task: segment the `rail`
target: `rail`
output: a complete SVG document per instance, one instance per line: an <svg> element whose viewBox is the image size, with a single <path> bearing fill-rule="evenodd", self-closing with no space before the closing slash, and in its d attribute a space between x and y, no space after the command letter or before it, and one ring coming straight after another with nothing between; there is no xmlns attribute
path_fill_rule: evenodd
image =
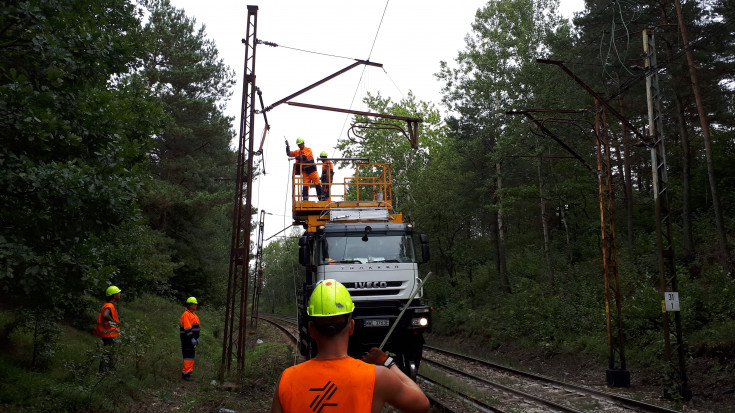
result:
<svg viewBox="0 0 735 413"><path fill-rule="evenodd" d="M432 346L424 345L425 352L421 369L418 376L421 387L430 399L435 411L489 411L494 412L513 411L522 408L570 412L590 411L590 406L594 406L595 411L625 412L629 411L665 413L676 413L677 411L664 407L587 387L565 382L503 366L491 362ZM480 394L493 387L493 403L488 403L472 395L467 391L469 382L477 383L475 393ZM455 378L461 383L458 388L450 383L439 383L436 375ZM493 378L479 372L484 369L499 371L500 377ZM277 316L281 321L291 324L297 323L295 317ZM522 392L511 383L522 380ZM441 360L442 356L450 360ZM432 377L426 376L430 372Z"/></svg>

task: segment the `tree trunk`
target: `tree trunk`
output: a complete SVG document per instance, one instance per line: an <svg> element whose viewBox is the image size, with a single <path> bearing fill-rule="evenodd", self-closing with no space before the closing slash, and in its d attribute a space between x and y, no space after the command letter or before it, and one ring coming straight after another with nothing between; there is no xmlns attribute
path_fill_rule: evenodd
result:
<svg viewBox="0 0 735 413"><path fill-rule="evenodd" d="M634 231L633 220L634 201L633 196L631 174L631 161L630 144L628 139L629 133L627 126L624 122L622 128L623 166L623 173L624 203L626 211L627 237L626 236L627 251L631 256L633 252ZM622 93L619 93L620 114L625 118L625 107Z"/></svg>
<svg viewBox="0 0 735 413"><path fill-rule="evenodd" d="M541 169L542 158L539 156L538 163L538 173L539 195L542 228L543 232L544 246L544 253L546 261L548 275L550 281L552 294L556 292L555 285L555 280L550 255L549 234L546 210L546 204L543 192L543 183Z"/></svg>
<svg viewBox="0 0 735 413"><path fill-rule="evenodd" d="M696 252L692 233L691 222L690 189L691 150L690 148L688 131L686 123L686 116L682 97L679 91L679 84L675 81L674 90L674 100L676 112L676 118L679 129L680 141L682 151L682 234L684 249L684 254L686 261L691 262L696 256ZM671 43L668 36L663 36L667 60L673 62L674 56ZM666 7L662 7L662 14L664 23L669 25L669 20L666 11Z"/></svg>
<svg viewBox="0 0 735 413"><path fill-rule="evenodd" d="M735 278L735 272L732 271L729 256L727 241L717 188L717 184L715 178L709 127L705 112L703 107L698 84L696 70L684 21L680 0L674 0L677 13L680 31L686 54L692 88L694 94L705 147L706 161L712 199L712 205L715 217L717 240L721 264L726 272L730 272L731 276Z"/></svg>
<svg viewBox="0 0 735 413"><path fill-rule="evenodd" d="M503 218L502 199L498 196L496 196L496 202L498 206L496 217L497 250L497 268L498 274L502 288L508 293L512 293L512 291L507 272L507 268L505 248L505 238L503 224ZM496 163L497 181L497 191L499 192L502 188L501 167L501 163Z"/></svg>
<svg viewBox="0 0 735 413"><path fill-rule="evenodd" d="M685 257L687 261L692 261L696 256L692 231L691 218L690 193L690 173L691 153L688 132L685 120L685 114L680 93L678 92L678 88L675 87L675 102L677 117L677 123L679 124L682 152L682 226L684 250Z"/></svg>
<svg viewBox="0 0 735 413"><path fill-rule="evenodd" d="M570 239L570 234L564 210L566 208L562 205L560 208L560 218L565 231L566 242L569 253L569 265L573 264L573 251Z"/></svg>

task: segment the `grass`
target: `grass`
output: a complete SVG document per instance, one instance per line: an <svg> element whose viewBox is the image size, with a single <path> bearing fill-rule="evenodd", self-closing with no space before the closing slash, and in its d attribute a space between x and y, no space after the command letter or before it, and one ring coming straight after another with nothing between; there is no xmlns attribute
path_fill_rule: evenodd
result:
<svg viewBox="0 0 735 413"><path fill-rule="evenodd" d="M222 328L224 321L220 313L204 307L197 311L202 327L192 382L182 381L180 374L182 362L179 337L179 320L184 307L158 297L146 296L132 302L121 302L118 306L122 333L117 345L117 362L115 372L98 373L101 340L92 336L89 331L58 324L52 341L43 356L45 361L32 368L33 334L29 329L8 327L19 315L9 310L0 310L0 330L4 339L0 361L0 412L107 412L134 411L157 412L169 411L192 412L210 412L225 408L240 412L269 410L275 383L281 371L293 363L292 350L279 334L261 326L256 333L247 337L244 374L241 381L234 375L238 365L233 361L230 375L224 380L242 385L232 390L223 387L218 379L222 352Z"/></svg>

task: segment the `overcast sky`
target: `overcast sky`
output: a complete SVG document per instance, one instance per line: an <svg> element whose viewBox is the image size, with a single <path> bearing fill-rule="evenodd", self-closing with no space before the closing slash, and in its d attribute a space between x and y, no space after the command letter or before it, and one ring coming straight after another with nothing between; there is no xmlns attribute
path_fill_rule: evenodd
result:
<svg viewBox="0 0 735 413"><path fill-rule="evenodd" d="M440 103L442 84L434 77L442 60L452 63L465 44L464 39L474 19L475 12L487 2L479 0L440 1L436 0L319 0L266 0L249 2L240 0L172 0L172 4L206 27L207 37L215 41L221 57L236 73L237 84L227 107L227 115L235 117L233 129L239 133L244 55L242 40L246 32L247 4L258 5L257 39L278 44L277 48L260 45L256 47L256 86L262 90L264 102L267 106L352 64L356 58L383 64L383 68L360 66L293 99L293 101L354 110L368 110L361 102L367 91L389 97L396 103L412 91L418 100L433 102L441 112L446 112ZM295 138L302 137L317 156L322 150L334 157L342 156L335 148L337 138L345 137L349 126L349 115L290 106L283 104L267 113L271 128L264 145L264 174L253 185L253 206L266 211L264 238L269 238L291 224L291 216L289 163L285 153L284 138L296 149ZM561 0L561 12L568 17L584 8L584 0ZM262 115L257 115L255 123L256 147L260 144L264 123ZM338 171L334 181L340 181L352 171ZM288 235L289 229L279 235Z"/></svg>

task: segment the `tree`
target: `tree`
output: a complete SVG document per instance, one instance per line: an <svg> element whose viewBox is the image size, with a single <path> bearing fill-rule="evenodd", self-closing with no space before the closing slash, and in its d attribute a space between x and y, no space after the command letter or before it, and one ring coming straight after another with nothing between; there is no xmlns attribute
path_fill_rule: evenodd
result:
<svg viewBox="0 0 735 413"><path fill-rule="evenodd" d="M298 262L298 235L295 229L291 235L274 241L265 246L263 252L263 260L264 286L260 298L261 302L259 308L265 312L295 314L294 300L296 291L303 278L303 268Z"/></svg>
<svg viewBox="0 0 735 413"><path fill-rule="evenodd" d="M411 215L414 192L411 184L426 165L433 151L437 149L445 131L439 112L432 104L417 100L409 90L408 97L394 104L391 99L368 93L363 102L374 112L398 116L423 118L419 131L419 149L413 149L407 139L395 129L375 128L360 128L362 136L349 139L340 139L337 146L346 157L366 157L373 163L387 163L392 165L393 189L395 203L399 210ZM362 116L356 116L353 123L357 125L366 123L391 125L395 128L406 128L405 122L395 120L379 121Z"/></svg>
<svg viewBox="0 0 735 413"><path fill-rule="evenodd" d="M137 196L145 178L149 140L162 114L156 101L150 98L139 76L129 74L145 49L135 5L125 0L104 0L93 2L78 0L31 0L22 2L2 1L0 5L0 41L3 57L0 67L0 124L3 131L3 144L0 150L0 219L2 226L0 236L0 289L15 303L25 306L48 306L73 303L91 291L98 293L110 282L119 279L122 266L129 260L145 259L144 254L120 259L114 244L99 243L100 239L110 240L120 232L136 231L139 215ZM126 279L133 283L134 274L125 274Z"/></svg>
<svg viewBox="0 0 735 413"><path fill-rule="evenodd" d="M143 208L151 226L173 240L171 247L172 258L179 264L171 284L180 297L195 294L215 302L225 296L226 280L231 219L228 214L232 207L233 182L236 172L236 155L229 145L234 135L231 126L232 119L223 115L224 101L229 97L234 75L223 63L213 42L206 38L205 27L196 28L196 21L172 6L168 0L153 0L145 2L151 15L142 32L149 41L150 53L144 58L142 72L154 94L162 101L167 117L164 127L155 138L155 144L151 154L151 169L155 178L148 186L143 202Z"/></svg>
<svg viewBox="0 0 735 413"><path fill-rule="evenodd" d="M475 205L475 215L485 228L469 234L472 238L480 234L494 234L497 280L506 292L511 290L505 263L505 231L511 224L514 210L523 211L533 181L526 178L528 170L533 167L520 157L538 153L548 153L549 144L543 141L536 146L530 138L527 126L517 117L509 118L505 111L547 107L564 101L563 96L576 96L563 89L555 74L535 63L537 58L549 56L553 47L562 50L570 35L570 29L556 11L557 1L518 0L514 1L491 1L477 12L465 49L459 53L456 59L457 68L452 68L444 61L438 77L446 82L443 101L459 116L449 122L457 139L456 150L461 151L464 161L457 167L467 172L467 178L458 186L469 186L464 192L471 194L470 203ZM525 196L515 196L516 190L521 190Z"/></svg>

